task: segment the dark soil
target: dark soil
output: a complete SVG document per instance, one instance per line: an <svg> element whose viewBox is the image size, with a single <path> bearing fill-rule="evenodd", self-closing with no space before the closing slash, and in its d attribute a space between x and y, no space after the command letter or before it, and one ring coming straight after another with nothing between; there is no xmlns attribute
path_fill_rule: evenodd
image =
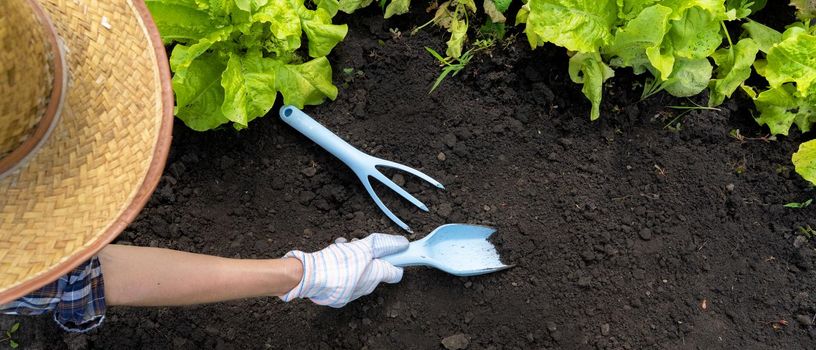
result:
<svg viewBox="0 0 816 350"><path fill-rule="evenodd" d="M606 86L601 120L590 122L588 103L568 77L564 50L550 46L531 51L523 36L478 58L458 76L447 79L433 95L427 92L440 70L424 46L444 50L444 32L430 28L410 37L411 26L429 17L420 9L410 17L384 22L375 8L342 20L350 22L349 36L330 57L341 92L336 101L305 110L354 145L372 154L413 166L444 182L444 192L405 175L405 187L431 207L427 214L385 191L380 191L398 215L414 227L417 239L441 224L459 222L497 226L497 244L506 260L518 266L502 273L463 279L428 269L410 269L399 285L385 286L340 310L320 307L305 301L284 304L274 297L195 307L142 309L112 308L102 328L87 335L62 334L47 318L22 319L21 342L33 348L326 349L437 349L444 338L462 333L470 349L804 349L815 342L816 287L813 245L799 235L799 227L816 227L816 205L803 209L784 209L783 204L815 197L816 193L792 170L790 156L805 137L798 134L772 142L730 138L733 128L748 138L766 134L751 118L751 101L731 100L718 111L681 111L666 106L690 103L661 94L639 103L641 78L621 70ZM319 250L340 236L361 238L371 232L405 234L383 216L353 174L330 155L277 119L274 113L239 133L229 130L197 134L177 123L171 154L162 183L140 217L122 235L118 243L165 247L229 257L262 258L279 257L291 249ZM346 76L344 67L363 73Z"/></svg>

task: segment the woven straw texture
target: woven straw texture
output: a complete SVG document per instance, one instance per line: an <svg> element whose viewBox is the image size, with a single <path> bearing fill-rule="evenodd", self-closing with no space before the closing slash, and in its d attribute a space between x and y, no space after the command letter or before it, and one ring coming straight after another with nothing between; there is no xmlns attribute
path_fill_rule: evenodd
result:
<svg viewBox="0 0 816 350"><path fill-rule="evenodd" d="M69 83L60 119L41 149L21 167L0 180L0 301L48 282L45 278L56 279L56 274L82 262L115 237L133 217L146 200L145 187L155 188L156 168L154 157L161 158L160 173L169 143L168 120L173 121L167 106L166 60L159 63L157 35L143 3L134 4L134 0L40 0L65 45L69 72Z"/></svg>
<svg viewBox="0 0 816 350"><path fill-rule="evenodd" d="M51 50L43 25L27 0L2 0L0 4L0 127L0 158L9 153L20 145L33 133L46 110L53 84L53 72Z"/></svg>

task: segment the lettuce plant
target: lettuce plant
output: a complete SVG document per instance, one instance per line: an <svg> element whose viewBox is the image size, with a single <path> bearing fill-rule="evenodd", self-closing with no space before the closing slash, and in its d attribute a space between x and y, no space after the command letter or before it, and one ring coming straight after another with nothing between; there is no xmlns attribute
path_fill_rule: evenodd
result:
<svg viewBox="0 0 816 350"><path fill-rule="evenodd" d="M724 52L716 53L727 35L723 25L725 21L741 19L756 9L756 3L743 1L688 0L528 0L517 15L517 23L526 23L527 38L533 48L550 43L566 48L571 55L569 69L571 80L584 86L582 91L592 104L590 117L593 121L599 117L603 82L614 75L613 68L631 67L637 75L648 71L655 79L644 92L644 96L663 90L675 96L683 97L696 95L708 87L715 70L708 57L721 64L713 90L726 97L738 88L746 71L746 64L753 45L748 41L740 43ZM740 57L732 55L738 50Z"/></svg>
<svg viewBox="0 0 816 350"><path fill-rule="evenodd" d="M477 13L477 5L476 0L449 0L437 5L435 1L428 10L435 8L436 12L431 20L414 30L415 32L431 24L444 28L452 35L447 42L446 57L456 59L462 55L464 46L467 39L467 33L469 26L469 16ZM482 8L492 23L504 25L506 19L504 15L513 0L483 0ZM384 18L389 18L395 15L405 14L410 10L411 0L382 0L378 3L384 10ZM338 9L349 14L361 8L368 6L373 3L373 0L322 0L336 2Z"/></svg>
<svg viewBox="0 0 816 350"><path fill-rule="evenodd" d="M326 56L347 33L347 26L332 24L331 19L337 10L337 3L330 0L318 2L315 10L308 9L301 0L146 0L165 44L174 44L169 63L173 72L172 84L176 99L176 116L192 129L200 131L212 129L229 122L237 129L246 128L250 121L267 113L273 106L280 91L285 103L297 106L319 104L326 98L335 99L338 91L331 81L332 71ZM307 39L307 55L298 54L304 34Z"/></svg>
<svg viewBox="0 0 816 350"><path fill-rule="evenodd" d="M769 86L761 91L751 87L742 86L753 99L759 115L756 120L761 125L767 125L772 134L787 135L794 124L803 132L811 131L816 123L816 26L811 26L806 14L800 10L799 15L807 20L790 26L783 34L755 22L746 23L744 27L749 36L755 40L764 57L754 62L754 69L767 80ZM793 155L793 161L797 172L810 182L816 184L816 140L811 140L800 145L799 151Z"/></svg>

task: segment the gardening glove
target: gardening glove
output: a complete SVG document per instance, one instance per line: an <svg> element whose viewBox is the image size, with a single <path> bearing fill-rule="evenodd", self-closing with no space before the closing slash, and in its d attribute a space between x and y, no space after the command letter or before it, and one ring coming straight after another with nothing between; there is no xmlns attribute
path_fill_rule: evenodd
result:
<svg viewBox="0 0 816 350"><path fill-rule="evenodd" d="M300 260L303 265L303 277L299 284L288 293L280 297L285 302L298 298L309 298L316 304L339 308L360 297L371 293L380 282L396 283L401 280L404 270L378 258L408 249L409 242L405 237L375 233L363 239L345 243L336 243L320 251L313 253L305 253L301 251L291 251L284 256Z"/></svg>

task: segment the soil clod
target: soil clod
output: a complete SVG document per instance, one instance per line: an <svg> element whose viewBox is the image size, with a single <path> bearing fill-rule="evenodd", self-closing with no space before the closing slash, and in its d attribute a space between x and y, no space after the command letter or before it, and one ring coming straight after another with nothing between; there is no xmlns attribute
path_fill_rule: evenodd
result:
<svg viewBox="0 0 816 350"><path fill-rule="evenodd" d="M445 338L441 341L442 345L448 350L462 350L467 348L469 344L469 340L464 334L460 333Z"/></svg>

